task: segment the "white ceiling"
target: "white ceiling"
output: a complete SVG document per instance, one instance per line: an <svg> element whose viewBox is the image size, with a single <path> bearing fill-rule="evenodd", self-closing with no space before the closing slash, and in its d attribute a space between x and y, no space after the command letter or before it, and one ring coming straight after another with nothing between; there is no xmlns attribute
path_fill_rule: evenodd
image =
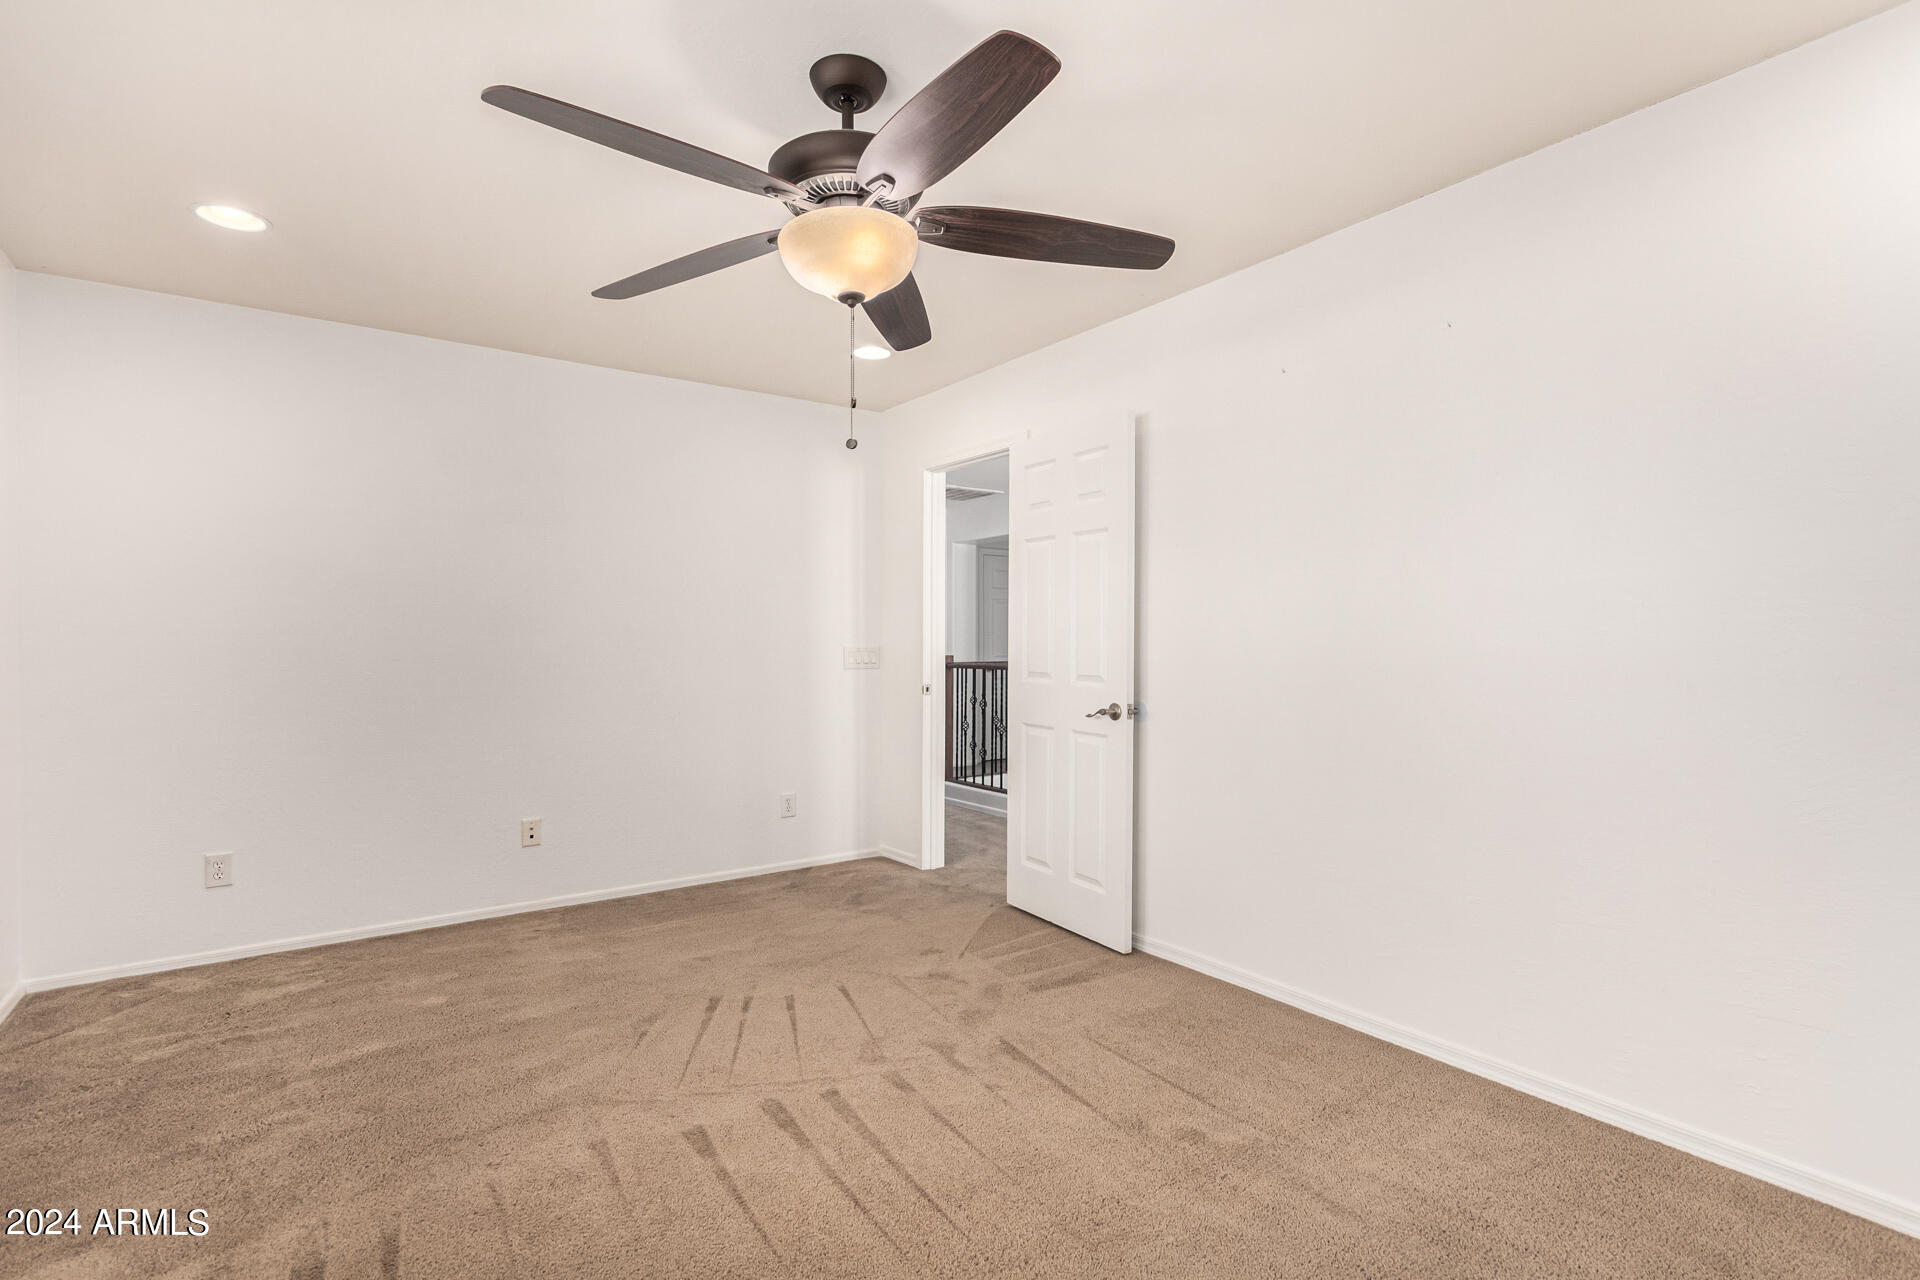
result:
<svg viewBox="0 0 1920 1280"><path fill-rule="evenodd" d="M882 5L841 0L190 0L14 0L0 7L0 246L19 267L828 402L844 396L844 313L798 288L772 256L632 302L595 301L590 290L659 261L780 223L781 206L631 159L482 105L480 89L504 81L593 108L761 166L784 139L837 123L812 96L805 74L814 57L843 49L877 58L893 81L869 128L977 40L1004 26L1032 35L1063 60L1061 75L1006 131L929 195L928 202L1014 206L1143 228L1180 242L1170 266L1150 274L1008 261L926 248L918 271L936 335L930 346L861 368L863 408L885 408L1222 275L1880 11L1887 0L1348 0L1342 3L1128 0L908 0ZM238 204L270 216L275 230L252 238L202 225L187 210L203 200Z"/></svg>

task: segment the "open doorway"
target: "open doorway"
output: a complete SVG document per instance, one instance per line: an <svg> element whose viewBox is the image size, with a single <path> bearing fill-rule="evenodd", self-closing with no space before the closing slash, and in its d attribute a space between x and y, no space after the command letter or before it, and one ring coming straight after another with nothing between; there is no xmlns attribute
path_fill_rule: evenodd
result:
<svg viewBox="0 0 1920 1280"><path fill-rule="evenodd" d="M1136 422L1132 415L1098 413L1032 423L994 448L928 465L924 473L922 868L977 867L979 889L1001 892L1012 906L1121 952L1132 950L1135 722L1141 710L1134 693Z"/></svg>
<svg viewBox="0 0 1920 1280"><path fill-rule="evenodd" d="M1004 452L954 467L938 477L944 521L944 590L941 594L943 653L934 692L939 716L941 752L935 820L941 825L945 865L1002 892L1005 883L1008 731L1009 458Z"/></svg>

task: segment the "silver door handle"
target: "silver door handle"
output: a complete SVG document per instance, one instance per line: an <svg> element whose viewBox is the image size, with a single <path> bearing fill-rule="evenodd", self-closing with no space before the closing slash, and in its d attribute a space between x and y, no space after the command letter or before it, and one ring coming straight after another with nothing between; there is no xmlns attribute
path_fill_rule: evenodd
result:
<svg viewBox="0 0 1920 1280"><path fill-rule="evenodd" d="M1122 718L1123 712L1120 704L1114 703L1105 708L1101 708L1086 714L1085 718L1095 718L1106 717L1116 721Z"/></svg>

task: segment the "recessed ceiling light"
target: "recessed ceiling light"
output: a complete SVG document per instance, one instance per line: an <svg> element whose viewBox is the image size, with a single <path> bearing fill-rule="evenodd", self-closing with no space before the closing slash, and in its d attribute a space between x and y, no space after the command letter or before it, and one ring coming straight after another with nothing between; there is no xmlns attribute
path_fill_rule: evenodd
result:
<svg viewBox="0 0 1920 1280"><path fill-rule="evenodd" d="M855 348L853 354L861 359L870 360L882 360L890 357L892 352L888 347L874 345L866 345Z"/></svg>
<svg viewBox="0 0 1920 1280"><path fill-rule="evenodd" d="M245 232L259 232L268 229L271 224L264 217L240 208L217 204L201 204L194 206L194 213L205 221L226 229Z"/></svg>

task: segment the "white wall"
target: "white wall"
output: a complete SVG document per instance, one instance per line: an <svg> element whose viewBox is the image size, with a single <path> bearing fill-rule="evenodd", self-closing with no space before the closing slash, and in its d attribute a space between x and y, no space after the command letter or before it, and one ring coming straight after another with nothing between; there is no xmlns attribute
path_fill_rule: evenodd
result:
<svg viewBox="0 0 1920 1280"><path fill-rule="evenodd" d="M1920 933L1920 5L1906 8L891 412L885 420L883 635L891 653L919 651L918 471L1061 415L1140 414L1138 931L1160 948L1478 1057L1703 1134L1829 1196L1920 1231L1920 1021L1913 1016ZM918 673L895 664L875 710L877 838L918 849Z"/></svg>
<svg viewBox="0 0 1920 1280"><path fill-rule="evenodd" d="M18 646L17 561L20 544L15 528L16 361L14 353L17 274L7 256L0 251L0 1017L4 1017L17 997L21 976L21 847L18 830L21 758L18 698L20 675Z"/></svg>
<svg viewBox="0 0 1920 1280"><path fill-rule="evenodd" d="M862 849L858 672L843 669L841 646L860 642L868 458L842 448L844 410L52 277L21 274L25 668L27 971L34 978ZM199 859L212 849L237 852L235 886L203 890ZM521 817L545 819L543 848L518 847ZM800 817L777 820L777 793L798 791Z"/></svg>

